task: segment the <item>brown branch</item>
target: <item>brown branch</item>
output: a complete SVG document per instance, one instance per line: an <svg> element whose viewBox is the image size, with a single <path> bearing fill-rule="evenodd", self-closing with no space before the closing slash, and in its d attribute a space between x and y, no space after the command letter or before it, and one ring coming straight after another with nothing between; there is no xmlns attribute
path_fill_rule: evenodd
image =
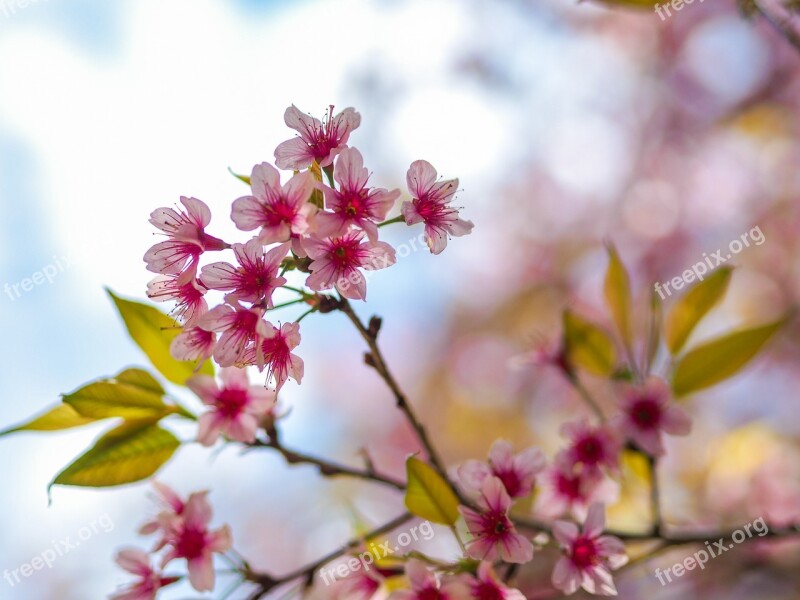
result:
<svg viewBox="0 0 800 600"><path fill-rule="evenodd" d="M394 396L397 406L403 413L416 434L431 462L434 467L450 485L460 498L459 492L449 479L444 465L429 438L424 427L417 418L408 400L393 376L377 343L377 337L381 323L379 318L373 316L368 327L363 324L348 301L342 297L337 308L346 315L356 328L369 347L369 351L365 356L365 360L368 365L374 368L387 385Z"/></svg>
<svg viewBox="0 0 800 600"><path fill-rule="evenodd" d="M372 466L362 470L336 463L291 450L282 446L277 439L271 438L267 440L257 440L249 446L255 448L271 448L277 450L289 464L306 464L316 466L322 476L331 477L340 475L352 477L374 482L389 486L395 489L403 491L406 487L403 482L377 473Z"/></svg>
<svg viewBox="0 0 800 600"><path fill-rule="evenodd" d="M796 15L779 0L749 0L745 5L745 9L757 12L781 35L796 49L800 52L800 23L796 20Z"/></svg>
<svg viewBox="0 0 800 600"><path fill-rule="evenodd" d="M263 573L249 572L245 574L248 580L259 585L258 589L249 596L248 600L259 600L276 587L301 578L305 580L307 587L313 583L313 576L319 568L359 547L365 539L373 538L387 533L415 518L411 513L406 512L361 537L354 538L338 549L331 552L310 564L278 578Z"/></svg>

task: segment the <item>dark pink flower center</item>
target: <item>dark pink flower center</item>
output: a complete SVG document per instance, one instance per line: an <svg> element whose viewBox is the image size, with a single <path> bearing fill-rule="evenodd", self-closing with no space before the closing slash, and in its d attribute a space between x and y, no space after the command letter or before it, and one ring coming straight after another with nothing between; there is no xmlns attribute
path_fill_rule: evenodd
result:
<svg viewBox="0 0 800 600"><path fill-rule="evenodd" d="M430 586L416 592L416 600L439 600L443 598L442 594L434 587Z"/></svg>
<svg viewBox="0 0 800 600"><path fill-rule="evenodd" d="M602 461L605 455L603 443L596 435L588 435L575 444L574 449L576 457L578 461L590 466L595 465Z"/></svg>
<svg viewBox="0 0 800 600"><path fill-rule="evenodd" d="M574 565L580 569L588 568L595 565L600 562L600 557L594 541L588 538L581 536L572 544L572 550L571 559Z"/></svg>
<svg viewBox="0 0 800 600"><path fill-rule="evenodd" d="M504 471L498 471L493 468L493 473L501 480L509 496L513 498L522 492L522 483L516 471L512 469Z"/></svg>
<svg viewBox="0 0 800 600"><path fill-rule="evenodd" d="M333 246L332 250L329 254L330 259L339 270L344 270L361 266L361 256L362 254L359 239L346 237L333 240Z"/></svg>
<svg viewBox="0 0 800 600"><path fill-rule="evenodd" d="M635 401L629 409L629 414L634 423L641 429L652 429L657 428L660 423L662 415L662 410L660 404L654 399L648 397L644 397Z"/></svg>
<svg viewBox="0 0 800 600"><path fill-rule="evenodd" d="M353 190L349 190L342 193L342 212L349 217L356 217L363 216L367 211L367 192L364 188L357 191Z"/></svg>
<svg viewBox="0 0 800 600"><path fill-rule="evenodd" d="M580 477L576 475L574 476L570 476L563 473L557 473L555 480L555 486L560 495L565 496L571 500L577 500L582 498L580 482Z"/></svg>
<svg viewBox="0 0 800 600"><path fill-rule="evenodd" d="M473 598L477 600L504 600L504 595L501 589L493 582L480 581L475 585L473 586L472 593Z"/></svg>
<svg viewBox="0 0 800 600"><path fill-rule="evenodd" d="M186 528L181 533L180 537L175 545L175 549L178 556L190 560L201 557L206 547L206 531L193 528Z"/></svg>
<svg viewBox="0 0 800 600"><path fill-rule="evenodd" d="M504 512L496 511L491 511L483 515L482 532L483 536L493 539L500 539L506 536L511 530L513 526Z"/></svg>
<svg viewBox="0 0 800 600"><path fill-rule="evenodd" d="M426 224L437 225L447 221L449 216L456 212L447 205L442 203L427 199L414 200L414 205L418 213Z"/></svg>
<svg viewBox="0 0 800 600"><path fill-rule="evenodd" d="M249 398L248 391L243 389L229 388L223 388L217 395L215 399L215 404L217 411L230 418L234 418L241 414L244 408L248 404Z"/></svg>
<svg viewBox="0 0 800 600"><path fill-rule="evenodd" d="M285 223L293 223L297 213L294 207L282 199L264 206L263 211L263 219L266 224L271 227L275 227Z"/></svg>
<svg viewBox="0 0 800 600"><path fill-rule="evenodd" d="M289 362L290 354L290 350L283 335L276 335L273 337L263 339L261 347L262 351L267 362L273 365L273 369L276 365L281 366Z"/></svg>

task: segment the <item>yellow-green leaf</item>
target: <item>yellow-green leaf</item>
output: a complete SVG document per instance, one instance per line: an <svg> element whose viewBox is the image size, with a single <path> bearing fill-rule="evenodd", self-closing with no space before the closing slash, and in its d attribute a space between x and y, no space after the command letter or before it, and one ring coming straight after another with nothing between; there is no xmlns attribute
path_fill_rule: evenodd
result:
<svg viewBox="0 0 800 600"><path fill-rule="evenodd" d="M570 365L579 366L590 372L598 375L607 376L611 375L615 370L617 362L617 355L613 342L607 334L597 326L569 311L565 311L563 316L564 326L564 343L568 361Z"/></svg>
<svg viewBox="0 0 800 600"><path fill-rule="evenodd" d="M180 441L170 432L151 422L126 422L107 433L96 442L94 446L61 472L51 484L92 487L108 487L139 481L152 475L168 460L180 445Z"/></svg>
<svg viewBox="0 0 800 600"><path fill-rule="evenodd" d="M688 291L682 297L669 312L665 324L665 338L667 346L672 354L677 354L683 347L695 327L704 316L723 298L726 293L732 271L731 267L721 267L705 280L696 284Z"/></svg>
<svg viewBox="0 0 800 600"><path fill-rule="evenodd" d="M148 357L155 368L168 380L179 385L184 385L187 380L195 374L195 366L193 362L178 361L171 356L170 349L171 341L182 331L176 325L173 319L151 306L137 302L120 298L109 290L107 291L114 302L125 324L130 335ZM208 361L200 368L199 373L213 375L213 365Z"/></svg>
<svg viewBox="0 0 800 600"><path fill-rule="evenodd" d="M434 468L422 461L412 456L406 461L407 473L407 486L405 498L405 504L409 511L415 515L435 523L453 526L459 517L458 506L458 499L450 486Z"/></svg>
<svg viewBox="0 0 800 600"><path fill-rule="evenodd" d="M75 409L68 405L60 404L55 407L25 423L1 432L0 436L21 431L57 431L82 426L96 421L96 419L80 415Z"/></svg>
<svg viewBox="0 0 800 600"><path fill-rule="evenodd" d="M614 246L609 243L607 247L609 258L609 262L605 277L604 288L605 299L623 341L628 348L631 342L631 307L632 303L629 276L627 270L621 261Z"/></svg>
<svg viewBox="0 0 800 600"><path fill-rule="evenodd" d="M69 394L63 395L63 402L71 406L80 414L86 417L99 418L120 417L128 420L159 419L173 412L173 407L166 405L163 400L164 390L152 376L140 369L129 369L122 372L114 378L93 382Z"/></svg>
<svg viewBox="0 0 800 600"><path fill-rule="evenodd" d="M248 185L251 185L251 178L248 176L240 174L235 173L230 167L228 167L228 171L235 177L241 181Z"/></svg>
<svg viewBox="0 0 800 600"><path fill-rule="evenodd" d="M675 396L683 396L713 385L734 375L750 361L786 320L782 320L773 323L728 334L705 343L691 350L678 362L673 375L672 385Z"/></svg>

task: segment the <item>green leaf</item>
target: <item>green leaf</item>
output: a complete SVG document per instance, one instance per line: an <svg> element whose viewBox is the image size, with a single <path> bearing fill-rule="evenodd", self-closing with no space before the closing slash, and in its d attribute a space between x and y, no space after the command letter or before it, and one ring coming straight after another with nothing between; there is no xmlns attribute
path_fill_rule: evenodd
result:
<svg viewBox="0 0 800 600"><path fill-rule="evenodd" d="M683 347L695 327L699 322L724 296L727 290L732 271L731 267L721 267L706 279L692 287L675 305L667 316L665 324L665 338L667 346L672 354L677 354Z"/></svg>
<svg viewBox="0 0 800 600"><path fill-rule="evenodd" d="M63 402L71 406L80 414L86 417L99 418L121 417L127 420L136 420L151 419L156 421L173 412L174 408L165 404L163 400L164 390L156 380L145 371L138 369L129 369L122 372L114 378L91 383L69 394L63 395Z"/></svg>
<svg viewBox="0 0 800 600"><path fill-rule="evenodd" d="M96 419L80 415L75 409L68 405L60 404L55 407L25 423L4 431L0 432L0 436L21 431L57 431L82 426L96 421Z"/></svg>
<svg viewBox="0 0 800 600"><path fill-rule="evenodd" d="M609 256L609 262L605 277L604 288L605 299L625 346L630 348L631 338L631 307L632 303L631 296L629 276L613 245L608 244L607 248Z"/></svg>
<svg viewBox="0 0 800 600"><path fill-rule="evenodd" d="M615 371L617 363L617 355L613 342L607 334L597 326L569 311L565 311L563 316L564 326L564 343L568 362L572 365L579 366L592 373L603 376L609 376Z"/></svg>
<svg viewBox="0 0 800 600"><path fill-rule="evenodd" d="M407 486L405 498L405 504L409 511L415 515L435 523L453 526L459 517L458 506L458 499L450 486L434 468L422 461L412 456L406 461L407 473Z"/></svg>
<svg viewBox="0 0 800 600"><path fill-rule="evenodd" d="M248 185L251 185L251 178L248 176L235 173L230 167L228 167L228 171L235 177L241 181Z"/></svg>
<svg viewBox="0 0 800 600"><path fill-rule="evenodd" d="M151 422L140 422L127 422L108 432L97 441L94 446L61 472L51 484L91 487L107 487L140 481L152 475L169 459L180 445L180 441L170 432Z"/></svg>
<svg viewBox="0 0 800 600"><path fill-rule="evenodd" d="M175 360L170 353L170 345L173 339L180 333L181 329L177 327L173 319L151 306L118 297L111 290L107 290L115 304L125 324L130 335L148 357L153 365L167 380L183 386L187 380L195 374L195 363ZM213 365L207 361L197 372L213 376Z"/></svg>
<svg viewBox="0 0 800 600"><path fill-rule="evenodd" d="M777 330L785 323L785 318L773 323L728 334L703 344L689 351L677 364L673 376L672 385L675 395L680 397L713 385L730 377L743 368L760 350Z"/></svg>

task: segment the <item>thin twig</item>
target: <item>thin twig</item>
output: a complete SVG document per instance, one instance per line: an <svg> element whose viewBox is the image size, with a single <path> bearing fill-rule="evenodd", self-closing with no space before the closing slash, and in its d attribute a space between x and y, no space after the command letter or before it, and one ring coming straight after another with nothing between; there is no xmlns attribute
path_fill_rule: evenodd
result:
<svg viewBox="0 0 800 600"><path fill-rule="evenodd" d="M307 464L316 466L322 475L327 477L341 475L357 478L387 485L398 490L405 490L405 483L380 474L370 468L363 470L332 462L289 449L282 446L278 440L270 439L268 440L257 440L249 446L253 447L270 448L277 450L290 464Z"/></svg>

